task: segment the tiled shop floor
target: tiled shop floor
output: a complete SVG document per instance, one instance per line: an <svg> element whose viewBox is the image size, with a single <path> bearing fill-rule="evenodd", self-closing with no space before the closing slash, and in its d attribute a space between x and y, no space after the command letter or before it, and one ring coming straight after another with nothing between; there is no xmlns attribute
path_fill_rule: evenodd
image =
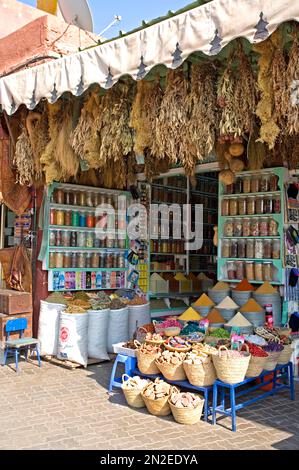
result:
<svg viewBox="0 0 299 470"><path fill-rule="evenodd" d="M295 449L299 448L299 389L297 385L297 401L291 402L287 393L270 397L239 412L237 421L238 433L233 433L229 430L230 420L226 418L221 421L221 425L215 426L202 422L191 427L176 424L171 417L161 418L150 415L144 410L134 410L127 407L122 393L117 391L110 396L106 393L111 369L111 363L107 363L71 371L43 362L40 369L36 364L21 362L19 375L8 367L0 367L1 410L0 417L0 449L149 449L172 449Z"/></svg>

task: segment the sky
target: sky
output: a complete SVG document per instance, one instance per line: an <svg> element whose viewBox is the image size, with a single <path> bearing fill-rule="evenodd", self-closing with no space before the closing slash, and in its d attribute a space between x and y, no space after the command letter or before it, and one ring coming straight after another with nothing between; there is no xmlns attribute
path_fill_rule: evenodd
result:
<svg viewBox="0 0 299 470"><path fill-rule="evenodd" d="M127 32L141 25L142 20L150 20L166 14L170 10L175 11L183 7L192 2L192 0L111 0L107 1L101 0L88 0L92 11L94 23L94 32L99 33L104 30L111 22L116 14L122 16L122 21L105 33L104 36L108 38L117 36L120 30ZM32 6L36 6L36 0L18 0L24 3Z"/></svg>

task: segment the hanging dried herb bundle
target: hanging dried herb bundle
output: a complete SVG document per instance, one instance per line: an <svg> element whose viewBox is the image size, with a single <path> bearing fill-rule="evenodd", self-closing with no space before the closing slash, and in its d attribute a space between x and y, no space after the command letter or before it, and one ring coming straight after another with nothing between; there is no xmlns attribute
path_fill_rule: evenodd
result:
<svg viewBox="0 0 299 470"><path fill-rule="evenodd" d="M17 182L22 185L31 186L34 181L34 173L35 169L33 153L27 129L23 125L21 135L17 139L15 155L13 164L16 166L17 172Z"/></svg>
<svg viewBox="0 0 299 470"><path fill-rule="evenodd" d="M48 109L49 134L50 140L45 149L42 155L40 160L45 174L46 184L48 185L55 181L61 181L61 169L56 159L56 146L59 133L60 129L62 125L63 116L62 107L62 101L60 100L55 103L47 105Z"/></svg>
<svg viewBox="0 0 299 470"><path fill-rule="evenodd" d="M78 172L80 163L78 155L75 153L70 144L70 136L73 129L72 125L73 111L73 106L72 101L69 101L63 109L63 119L61 127L57 138L56 149L56 160L61 169L62 173L61 178L66 181L75 176Z"/></svg>
<svg viewBox="0 0 299 470"><path fill-rule="evenodd" d="M295 134L299 134L299 106L298 101L299 75L299 46L298 42L297 31L295 31L293 37L293 43L290 52L289 57L289 61L286 74L287 76L287 105L288 103L287 112L287 131L290 135Z"/></svg>
<svg viewBox="0 0 299 470"><path fill-rule="evenodd" d="M217 99L215 82L214 78L215 74L215 67L211 64L204 65L196 64L192 66L191 79L191 89L188 98L188 110L190 122L188 128L190 145L189 150L195 165L197 161L203 161L210 154L213 149L215 144L217 120Z"/></svg>
<svg viewBox="0 0 299 470"><path fill-rule="evenodd" d="M273 149L276 140L280 132L280 130L276 122L274 111L274 105L273 82L271 72L271 66L275 49L275 42L278 32L276 31L270 38L260 43L253 46L253 50L259 53L260 57L258 62L259 66L258 79L258 86L260 93L260 100L257 105L256 114L261 121L260 134L259 140L268 145L269 149Z"/></svg>
<svg viewBox="0 0 299 470"><path fill-rule="evenodd" d="M253 128L255 118L256 100L256 83L252 67L249 58L245 53L241 43L239 43L237 51L236 50L237 67L235 71L235 85L233 97L233 105L237 123L238 135L246 134L251 132Z"/></svg>
<svg viewBox="0 0 299 470"><path fill-rule="evenodd" d="M33 152L34 158L35 174L34 178L35 180L35 184L43 184L43 178L42 167L40 159L46 148L49 142L48 119L47 110L44 106L41 113L29 112L26 121L26 127L29 135L31 147Z"/></svg>
<svg viewBox="0 0 299 470"><path fill-rule="evenodd" d="M185 79L183 71L179 70L170 70L167 75L166 88L162 101L159 116L156 122L156 144L153 151L157 158L163 158L167 157L172 164L176 164L180 160L187 174L192 174L194 169L195 163L190 151L190 143L188 137L189 133L188 129L189 121L187 105L188 101L188 83Z"/></svg>
<svg viewBox="0 0 299 470"><path fill-rule="evenodd" d="M152 154L146 153L145 156L145 160L144 171L146 178L147 181L151 181L154 177L167 172L171 166L171 163L166 155L163 159L159 159L153 158Z"/></svg>
<svg viewBox="0 0 299 470"><path fill-rule="evenodd" d="M152 128L152 111L151 104L153 92L153 83L142 80L137 83L137 93L136 93L131 112L130 121L130 126L134 131L134 151L136 155L143 155L146 148L151 148L153 139Z"/></svg>
<svg viewBox="0 0 299 470"><path fill-rule="evenodd" d="M77 125L70 137L70 143L75 153L83 159L86 160L91 168L95 168L97 164L99 147L97 130L98 120L98 115L100 108L100 99L98 90L94 90L88 97L81 111L81 114ZM95 160L91 157L92 153L89 151L93 147L97 148L97 156ZM96 143L93 141L96 140Z"/></svg>
<svg viewBox="0 0 299 470"><path fill-rule="evenodd" d="M287 63L286 58L283 47L283 38L281 32L277 40L276 47L273 54L273 58L271 66L271 73L273 84L274 112L274 116L275 120L280 128L282 132L284 132L288 106L287 85Z"/></svg>
<svg viewBox="0 0 299 470"><path fill-rule="evenodd" d="M220 136L239 136L242 134L242 130L239 126L239 119L234 104L235 81L235 77L232 66L233 56L232 54L227 62L227 66L222 74L219 78L217 86L217 101L220 108L220 115L219 132Z"/></svg>
<svg viewBox="0 0 299 470"><path fill-rule="evenodd" d="M248 170L252 171L261 169L265 166L265 162L267 157L266 145L263 142L259 141L259 128L255 125L250 135L249 141L248 143L247 150Z"/></svg>

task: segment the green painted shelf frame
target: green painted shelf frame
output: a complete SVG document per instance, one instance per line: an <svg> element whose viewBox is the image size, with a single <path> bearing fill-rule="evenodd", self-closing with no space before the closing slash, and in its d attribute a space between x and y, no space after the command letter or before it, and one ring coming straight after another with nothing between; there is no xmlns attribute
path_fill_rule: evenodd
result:
<svg viewBox="0 0 299 470"><path fill-rule="evenodd" d="M274 192L245 193L228 195L224 193L224 186L220 181L219 186L219 194L218 231L219 235L218 252L217 275L218 280L237 283L241 280L231 280L227 278L226 265L227 261L246 261L241 258L222 258L222 243L224 239L238 239L242 238L259 239L280 239L280 259L248 259L248 261L265 262L272 262L276 269L275 278L272 284L283 285L285 276L284 265L284 225L285 203L285 194L284 190L287 177L287 171L284 167L278 168L270 168L257 171L252 171L239 173L235 176L243 178L247 176L260 176L266 174L275 174L278 178L278 186L279 190ZM280 196L281 212L280 214L265 214L229 216L222 216L222 200L228 198L239 196L273 196ZM273 237L226 237L223 232L225 223L227 219L245 219L248 218L254 218L258 219L263 218L270 218L275 220L278 224L278 230L279 236ZM256 284L260 284L264 281L249 281Z"/></svg>

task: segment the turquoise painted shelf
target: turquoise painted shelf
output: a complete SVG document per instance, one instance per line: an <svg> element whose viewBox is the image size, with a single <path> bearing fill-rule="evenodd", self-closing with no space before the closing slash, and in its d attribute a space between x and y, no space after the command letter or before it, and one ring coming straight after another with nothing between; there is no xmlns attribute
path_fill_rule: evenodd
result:
<svg viewBox="0 0 299 470"><path fill-rule="evenodd" d="M68 272L122 272L127 271L128 268L49 268L48 271L61 272L59 271Z"/></svg>
<svg viewBox="0 0 299 470"><path fill-rule="evenodd" d="M273 277L273 284L280 285L284 284L284 267L283 263L284 257L284 217L285 207L284 186L287 176L287 172L285 168L272 168L264 170L238 173L236 177L243 178L247 176L258 176L274 174L278 177L278 188L280 190L254 193L225 194L223 184L219 182L218 219L219 235L218 252L217 275L218 280L229 282L239 282L241 281L228 279L227 270L227 261L250 261L266 263L272 262L274 268ZM250 239L254 240L267 239L280 240L280 259L232 258L222 258L222 241L224 240L241 239ZM273 213L248 215L222 216L222 203L223 199L240 198L249 196L262 196L267 197L272 196L280 198L281 213ZM223 232L225 222L229 219L248 219L272 219L276 221L278 225L278 230L279 236L255 237L226 237ZM249 281L258 284L264 281Z"/></svg>
<svg viewBox="0 0 299 470"><path fill-rule="evenodd" d="M109 252L116 252L114 253L122 252L122 253L127 251L127 249L117 248L100 248L80 247L56 247L50 246L48 251L76 251L81 252L79 251L95 252L99 253L104 252L104 253Z"/></svg>

